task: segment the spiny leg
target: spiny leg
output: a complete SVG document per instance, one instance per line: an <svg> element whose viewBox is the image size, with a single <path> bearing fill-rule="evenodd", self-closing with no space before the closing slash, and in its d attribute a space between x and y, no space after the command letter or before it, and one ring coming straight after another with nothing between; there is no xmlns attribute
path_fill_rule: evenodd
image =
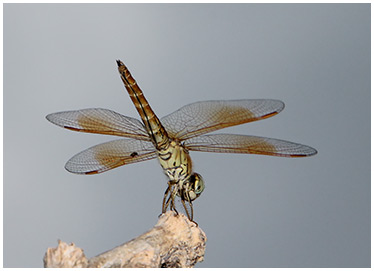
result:
<svg viewBox="0 0 374 271"><path fill-rule="evenodd" d="M162 206L162 213L165 213L168 206L169 206L170 202L170 195L169 197L166 201L166 197L167 198L169 193L171 193L170 189L170 185L169 184L164 194L164 196Z"/></svg>
<svg viewBox="0 0 374 271"><path fill-rule="evenodd" d="M173 183L168 182L168 186L164 194L163 202L162 207L162 213L165 213L168 207L170 206L170 210L175 212L178 216L178 211L176 210L174 200L176 193L176 189Z"/></svg>
<svg viewBox="0 0 374 271"><path fill-rule="evenodd" d="M178 212L175 206L175 198L177 191L176 186L175 188L175 184L171 190L169 199L171 199L170 210L171 210L175 211L178 216Z"/></svg>
<svg viewBox="0 0 374 271"><path fill-rule="evenodd" d="M181 191L180 193L182 196L181 195L181 200L183 204L183 206L190 221L194 222L197 226L197 223L193 221L193 208L192 201L188 192L190 190L188 187L184 186ZM187 201L189 205L189 210L187 207L185 201Z"/></svg>
<svg viewBox="0 0 374 271"><path fill-rule="evenodd" d="M191 202L188 201L190 205L191 209L191 216L190 213L185 203L185 199L184 201L183 199L181 200L184 208L189 219L189 220L193 221L193 211Z"/></svg>

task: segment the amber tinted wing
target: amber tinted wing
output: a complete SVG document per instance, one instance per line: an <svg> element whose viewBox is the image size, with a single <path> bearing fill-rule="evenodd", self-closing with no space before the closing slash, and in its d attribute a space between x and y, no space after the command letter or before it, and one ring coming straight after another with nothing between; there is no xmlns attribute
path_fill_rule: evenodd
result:
<svg viewBox="0 0 374 271"><path fill-rule="evenodd" d="M193 103L185 106L161 119L161 121L171 138L175 138L180 140L184 140L223 128L241 124L270 117L280 112L284 107L284 103L278 100L262 99L255 100L242 100L220 101L206 101Z"/></svg>
<svg viewBox="0 0 374 271"><path fill-rule="evenodd" d="M85 109L73 111L67 111L49 114L46 117L49 121L59 126L76 131L91 133L104 134L135 138L148 141L150 140L148 135L142 123L138 120L134 118L128 117L107 109L95 108Z"/></svg>
<svg viewBox="0 0 374 271"><path fill-rule="evenodd" d="M261 137L243 135L225 134L214 134L212 135L204 135L189 139L185 141L185 146L188 150L209 152L230 153L240 153L257 154L288 157L302 157L314 155L318 152L314 148L304 145L287 141L276 139Z"/></svg>
<svg viewBox="0 0 374 271"><path fill-rule="evenodd" d="M73 157L66 163L65 168L70 172L80 174L94 174L103 172L123 165L152 159L157 157L156 150L151 142L135 140L136 139L119 139L94 146L79 153Z"/></svg>

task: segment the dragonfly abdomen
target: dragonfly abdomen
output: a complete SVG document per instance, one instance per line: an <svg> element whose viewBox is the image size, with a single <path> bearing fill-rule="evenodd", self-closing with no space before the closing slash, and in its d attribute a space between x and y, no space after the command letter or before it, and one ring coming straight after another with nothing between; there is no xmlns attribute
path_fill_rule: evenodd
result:
<svg viewBox="0 0 374 271"><path fill-rule="evenodd" d="M118 68L122 80L128 92L130 97L136 108L145 126L147 131L151 138L157 150L163 149L168 147L169 143L169 138L167 133L165 129L162 125L160 121L153 111L136 81L132 76L127 67L119 60L117 60Z"/></svg>

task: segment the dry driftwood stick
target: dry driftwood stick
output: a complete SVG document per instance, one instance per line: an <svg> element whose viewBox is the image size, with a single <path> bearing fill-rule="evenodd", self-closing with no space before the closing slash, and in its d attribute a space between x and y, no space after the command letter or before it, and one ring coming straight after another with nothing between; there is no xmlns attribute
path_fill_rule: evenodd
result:
<svg viewBox="0 0 374 271"><path fill-rule="evenodd" d="M82 249L78 248L73 243L69 245L59 240L58 248L48 248L44 258L44 267L90 267L94 268L103 267L151 267L155 268L160 267L192 267L198 262L203 261L207 239L205 233L194 223L190 221L182 214L177 215L170 211L160 216L158 223L151 229L147 232L121 245L90 259L86 258Z"/></svg>

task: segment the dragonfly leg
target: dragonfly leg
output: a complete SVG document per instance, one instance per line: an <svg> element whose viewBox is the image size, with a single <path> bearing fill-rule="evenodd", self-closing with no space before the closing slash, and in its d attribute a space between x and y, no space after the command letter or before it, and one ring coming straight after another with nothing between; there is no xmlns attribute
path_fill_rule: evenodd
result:
<svg viewBox="0 0 374 271"><path fill-rule="evenodd" d="M189 209L190 207L189 211L186 205L185 200L182 200L183 205L187 215L190 221L193 222L198 228L198 223L193 220L193 208L192 201L188 199L187 201L189 204Z"/></svg>
<svg viewBox="0 0 374 271"><path fill-rule="evenodd" d="M198 223L193 220L193 208L192 201L189 200L188 202L190 206L191 214L191 219L190 219L198 228Z"/></svg>
<svg viewBox="0 0 374 271"><path fill-rule="evenodd" d="M193 206L191 201L189 200L188 202L190 206L191 214L191 219L189 220L193 221Z"/></svg>
<svg viewBox="0 0 374 271"><path fill-rule="evenodd" d="M190 215L190 211L189 213L188 209L186 205L185 200L181 199L183 200L181 200L184 208L189 219L190 220L192 221L193 219L193 213L192 211ZM190 206L191 208L191 205Z"/></svg>
<svg viewBox="0 0 374 271"><path fill-rule="evenodd" d="M168 182L168 186L164 194L163 202L162 207L162 213L165 213L168 207L170 207L170 210L175 212L178 216L178 212L176 209L174 199L176 195L176 189L174 184L170 182Z"/></svg>
<svg viewBox="0 0 374 271"><path fill-rule="evenodd" d="M174 185L172 189L171 187L170 198L168 199L171 199L170 210L173 210L178 216L178 212L175 206L175 197L177 193L177 190L175 186Z"/></svg>
<svg viewBox="0 0 374 271"><path fill-rule="evenodd" d="M170 195L165 203L165 200L167 196L166 194L164 197L163 203L162 212L159 216L159 217L167 211L167 209L169 206L171 199Z"/></svg>
<svg viewBox="0 0 374 271"><path fill-rule="evenodd" d="M171 193L170 189L170 185L169 184L164 194L164 196L162 206L162 213L165 213L167 208L168 208L168 206L170 203L170 195L169 197L166 201L166 197L167 198L169 193Z"/></svg>

